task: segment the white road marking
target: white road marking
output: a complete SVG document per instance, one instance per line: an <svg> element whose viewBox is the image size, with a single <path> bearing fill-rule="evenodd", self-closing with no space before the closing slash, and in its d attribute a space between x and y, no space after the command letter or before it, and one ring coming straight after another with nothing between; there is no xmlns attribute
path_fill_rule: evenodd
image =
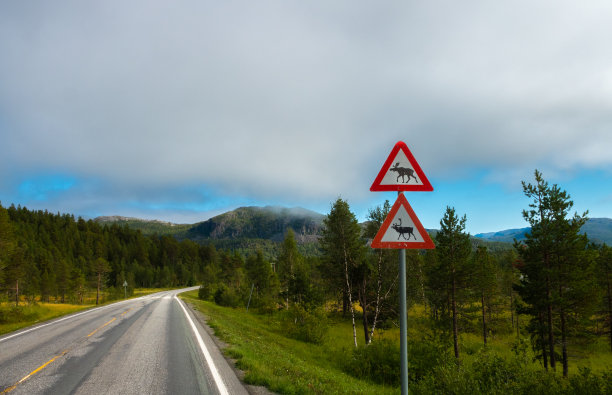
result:
<svg viewBox="0 0 612 395"><path fill-rule="evenodd" d="M199 345L203 353L211 371L215 382L219 391L223 395L229 395L228 391L217 369L211 356L204 343L202 338L182 302L174 294L174 297L177 301L181 307L193 331Z"/></svg>

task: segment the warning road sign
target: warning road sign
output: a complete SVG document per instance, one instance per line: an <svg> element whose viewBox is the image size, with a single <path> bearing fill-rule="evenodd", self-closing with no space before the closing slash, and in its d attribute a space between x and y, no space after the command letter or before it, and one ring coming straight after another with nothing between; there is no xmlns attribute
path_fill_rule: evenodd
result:
<svg viewBox="0 0 612 395"><path fill-rule="evenodd" d="M369 191L433 191L433 188L419 165L405 143L400 141L395 146L388 157L371 187Z"/></svg>
<svg viewBox="0 0 612 395"><path fill-rule="evenodd" d="M372 248L414 249L434 249L435 245L424 228L403 194L401 192L371 244Z"/></svg>

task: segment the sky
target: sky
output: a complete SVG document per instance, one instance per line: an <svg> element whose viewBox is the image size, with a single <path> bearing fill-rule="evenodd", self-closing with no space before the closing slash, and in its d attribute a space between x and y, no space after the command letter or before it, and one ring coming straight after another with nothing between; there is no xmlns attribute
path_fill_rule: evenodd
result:
<svg viewBox="0 0 612 395"><path fill-rule="evenodd" d="M359 220L365 220L369 209L397 197L393 192L369 192L369 188L396 142L405 141L435 190L405 194L425 228L437 228L447 206L467 216L467 231L473 234L527 226L520 212L530 204L522 192L521 181L532 182L535 168L570 194L579 213L589 209L589 216L612 218L612 3L608 1L375 1L264 1L89 1L56 1L0 2L0 202L92 218L102 215L119 215L192 224L241 206L298 206L326 214L337 197L347 200Z"/></svg>

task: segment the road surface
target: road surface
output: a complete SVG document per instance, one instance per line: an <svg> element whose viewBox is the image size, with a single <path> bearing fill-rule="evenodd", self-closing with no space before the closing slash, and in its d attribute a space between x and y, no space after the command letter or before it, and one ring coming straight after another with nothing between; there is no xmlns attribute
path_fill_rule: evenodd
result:
<svg viewBox="0 0 612 395"><path fill-rule="evenodd" d="M74 314L9 334L0 337L0 394L225 394L246 394L246 391L211 339L187 306L175 296L185 289L162 292L124 301Z"/></svg>

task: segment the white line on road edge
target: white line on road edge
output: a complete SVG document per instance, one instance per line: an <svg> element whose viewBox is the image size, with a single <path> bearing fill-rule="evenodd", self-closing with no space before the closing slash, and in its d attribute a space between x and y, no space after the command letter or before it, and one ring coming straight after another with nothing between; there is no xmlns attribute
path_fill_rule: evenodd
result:
<svg viewBox="0 0 612 395"><path fill-rule="evenodd" d="M202 338L197 329L195 325L184 306L182 302L175 296L174 297L177 301L181 307L190 324L195 336L209 366L218 389L221 395L226 395L230 395L229 394L215 365L213 360L204 343Z"/></svg>

